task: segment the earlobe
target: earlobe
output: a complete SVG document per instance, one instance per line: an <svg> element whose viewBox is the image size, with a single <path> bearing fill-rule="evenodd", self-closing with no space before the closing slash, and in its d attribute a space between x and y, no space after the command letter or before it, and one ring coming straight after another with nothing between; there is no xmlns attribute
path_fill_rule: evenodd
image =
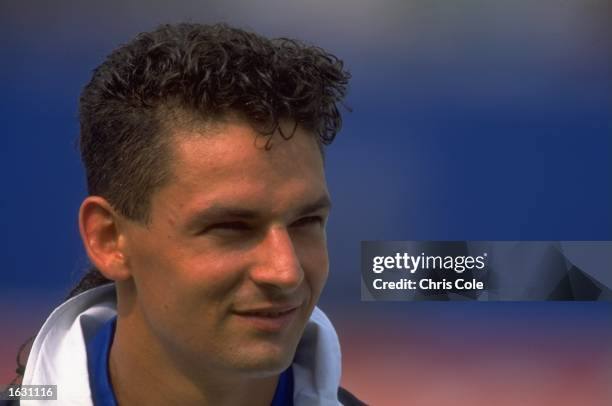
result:
<svg viewBox="0 0 612 406"><path fill-rule="evenodd" d="M98 196L88 196L81 205L79 213L79 229L86 252L93 265L107 278L114 281L120 281L128 279L131 275L127 266L121 242L123 237L119 225L119 216L105 198Z"/></svg>

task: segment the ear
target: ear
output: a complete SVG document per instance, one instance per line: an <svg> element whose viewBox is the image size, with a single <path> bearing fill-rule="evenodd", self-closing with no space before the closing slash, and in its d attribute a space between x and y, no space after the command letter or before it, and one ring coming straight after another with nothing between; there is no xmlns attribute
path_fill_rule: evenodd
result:
<svg viewBox="0 0 612 406"><path fill-rule="evenodd" d="M95 267L108 279L118 281L129 279L131 275L125 261L124 249L124 237L121 233L120 223L121 219L106 199L99 196L88 196L81 205L79 213L79 228L82 240L88 256Z"/></svg>

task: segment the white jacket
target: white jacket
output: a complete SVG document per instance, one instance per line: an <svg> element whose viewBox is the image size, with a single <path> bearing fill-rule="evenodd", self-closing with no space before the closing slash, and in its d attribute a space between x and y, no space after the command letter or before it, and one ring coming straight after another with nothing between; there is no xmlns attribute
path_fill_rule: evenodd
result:
<svg viewBox="0 0 612 406"><path fill-rule="evenodd" d="M66 406L88 406L93 405L90 391L86 349L85 343L92 338L102 325L116 314L116 299L114 285L110 284L92 289L73 297L56 308L46 320L34 341L28 360L22 385L57 385L58 401L42 401L22 400L21 405L39 405L45 403ZM294 405L299 406L322 405L340 405L337 396L341 373L341 358L338 337L330 321L319 308L315 307L298 347L292 367L294 378Z"/></svg>

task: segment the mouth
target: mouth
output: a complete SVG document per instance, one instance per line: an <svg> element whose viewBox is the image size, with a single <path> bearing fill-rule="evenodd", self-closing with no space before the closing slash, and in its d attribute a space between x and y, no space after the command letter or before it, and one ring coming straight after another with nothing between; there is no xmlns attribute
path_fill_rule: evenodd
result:
<svg viewBox="0 0 612 406"><path fill-rule="evenodd" d="M297 317L299 306L287 306L285 307L256 309L234 312L234 315L241 321L258 330L269 332L280 332L286 329Z"/></svg>

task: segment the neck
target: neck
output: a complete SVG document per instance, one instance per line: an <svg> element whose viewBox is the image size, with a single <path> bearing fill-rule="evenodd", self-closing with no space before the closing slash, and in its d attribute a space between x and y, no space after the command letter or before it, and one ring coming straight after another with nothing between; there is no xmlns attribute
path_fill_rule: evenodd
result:
<svg viewBox="0 0 612 406"><path fill-rule="evenodd" d="M135 321L118 317L115 335L110 353L109 371L114 393L119 404L123 406L139 405L143 404L152 405L178 404L185 405L256 405L269 406L273 398L278 381L278 375L256 378L220 373L220 371L197 367L193 365L182 365L170 354L152 340L131 334L130 324Z"/></svg>

